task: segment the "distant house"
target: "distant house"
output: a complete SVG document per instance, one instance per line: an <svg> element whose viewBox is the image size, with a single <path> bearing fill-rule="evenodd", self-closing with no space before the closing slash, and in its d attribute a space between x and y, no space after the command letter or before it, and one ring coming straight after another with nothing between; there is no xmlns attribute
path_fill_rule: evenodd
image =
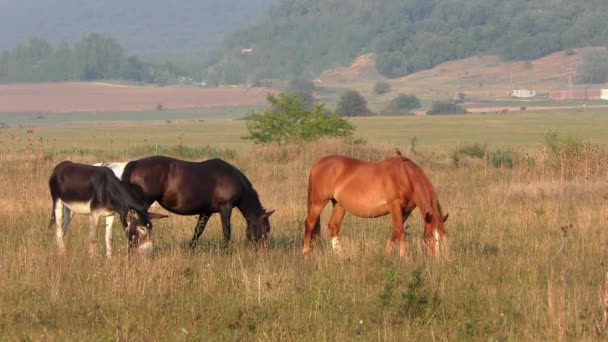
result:
<svg viewBox="0 0 608 342"><path fill-rule="evenodd" d="M573 100L577 99L588 100L597 100L602 99L604 92L607 100L608 98L608 85L604 84L580 84L578 85L573 85L562 88L563 89L549 91L549 98L556 100Z"/></svg>
<svg viewBox="0 0 608 342"><path fill-rule="evenodd" d="M602 100L608 100L608 89L602 89L601 92L601 96L600 96Z"/></svg>
<svg viewBox="0 0 608 342"><path fill-rule="evenodd" d="M523 98L531 98L536 96L536 90L530 89L513 89L515 90L511 90L510 94L512 97Z"/></svg>

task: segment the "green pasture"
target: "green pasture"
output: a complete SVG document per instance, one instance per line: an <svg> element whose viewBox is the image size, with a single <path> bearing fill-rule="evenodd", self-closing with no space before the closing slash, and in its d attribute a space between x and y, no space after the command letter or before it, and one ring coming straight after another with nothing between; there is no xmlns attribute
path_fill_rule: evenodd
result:
<svg viewBox="0 0 608 342"><path fill-rule="evenodd" d="M548 131L557 131L560 135L598 144L608 144L608 109L582 112L562 111L539 111L513 112L506 114L479 114L436 116L366 117L349 119L357 126L356 136L365 138L368 143L397 145L404 150L409 150L411 141L415 136L417 153L448 153L460 145L476 143L487 144L489 148L520 148L530 152L536 150ZM247 134L245 121L230 117L225 111L205 113L204 119L185 118L186 114L194 116L194 112L185 111L177 118L166 112L166 119L160 120L151 113L108 113L109 118L121 117L124 121L95 121L96 115L87 121L84 114L75 114L79 119L68 124L33 126L34 133L26 133L27 127L3 129L0 133L0 139L23 146L29 138L38 141L41 137L44 143L65 148L112 149L123 150L136 146L176 145L181 144L186 146L213 145L229 148L250 149L253 144L240 138ZM63 116L69 114L47 114L50 121L54 115ZM242 109L238 114L243 115L248 112Z"/></svg>

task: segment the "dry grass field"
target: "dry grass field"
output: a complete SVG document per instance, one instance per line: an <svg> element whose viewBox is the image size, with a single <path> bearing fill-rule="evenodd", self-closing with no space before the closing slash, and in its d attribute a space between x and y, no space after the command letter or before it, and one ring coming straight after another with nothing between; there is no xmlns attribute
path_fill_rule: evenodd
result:
<svg viewBox="0 0 608 342"><path fill-rule="evenodd" d="M581 60L584 52L595 48L585 48L556 52L529 62L519 61L504 61L496 55L476 56L446 62L438 65L431 69L419 71L403 77L387 80L377 72L374 67L375 59L370 55L362 55L348 67L329 70L322 72L316 81L319 86L338 88L348 88L355 89L367 97L375 97L373 90L374 84L380 80L387 81L392 86L392 91L380 97L385 98L393 98L399 93L412 93L424 98L441 99L451 98L455 93L459 82L463 90L469 98L509 98L509 90L523 88L536 90L538 94L546 93L551 90L567 86L569 74L573 77L577 65Z"/></svg>
<svg viewBox="0 0 608 342"><path fill-rule="evenodd" d="M498 130L480 131L484 115L465 118L400 118L397 124L389 120L358 120L358 134L368 139L367 145L355 145L329 140L305 146L256 146L238 138L244 131L243 122L229 121L176 125L150 124L39 128L28 134L24 129L0 129L0 231L0 337L11 340L472 340L605 340L603 283L607 266L608 162L600 128L605 119L599 115L571 121L564 115L537 124L532 114L507 117L503 129L511 130L505 145L514 149L513 163L502 167L469 156L449 157L459 142L490 142L494 149ZM64 158L86 163L127 160L158 152L192 160L222 156L245 172L258 191L265 207L278 210L271 218L271 244L267 250L254 250L245 240L244 223L237 210L233 215L233 244L226 250L220 248L221 230L218 217L213 217L195 251L187 247L196 219L174 215L154 223L155 253L151 256L127 256L125 236L117 226L114 233L114 258L107 261L103 255L103 232L99 231L98 256L88 256L86 245L88 225L85 217L76 217L66 234L67 256L59 257L54 241L54 228L47 228L52 209L47 180L53 166ZM422 219L418 211L408 219L409 260L400 260L396 251L388 256L383 249L391 230L389 218L361 219L347 215L340 233L346 256L339 258L331 251L326 226L328 210L322 215L322 239L306 261L301 256L308 170L316 158L328 154L344 154L375 161L391 156L394 142L400 142L402 151L420 164L434 184L444 209L450 213L447 227L451 252L448 258L436 260L426 255L422 242ZM564 144L555 156L542 143L543 133L561 122L563 133L590 132L591 145ZM419 154L408 153L407 142L411 135L419 136ZM397 126L414 131L399 136ZM432 137L442 137L438 144Z"/></svg>

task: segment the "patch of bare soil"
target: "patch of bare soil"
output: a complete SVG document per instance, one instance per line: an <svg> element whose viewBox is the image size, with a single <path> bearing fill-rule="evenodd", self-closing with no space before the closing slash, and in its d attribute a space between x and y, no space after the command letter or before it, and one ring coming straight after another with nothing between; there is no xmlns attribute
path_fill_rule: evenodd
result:
<svg viewBox="0 0 608 342"><path fill-rule="evenodd" d="M226 87L222 88L170 87L136 86L120 85L98 82L65 82L61 83L37 83L0 85L0 112L92 112L153 110L159 105L166 109L180 109L262 105L266 103L266 93L275 91L267 88Z"/></svg>

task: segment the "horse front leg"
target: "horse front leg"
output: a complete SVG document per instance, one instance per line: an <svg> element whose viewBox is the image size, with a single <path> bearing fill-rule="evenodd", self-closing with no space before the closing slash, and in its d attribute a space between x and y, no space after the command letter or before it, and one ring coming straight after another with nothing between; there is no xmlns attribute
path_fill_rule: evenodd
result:
<svg viewBox="0 0 608 342"><path fill-rule="evenodd" d="M202 234L211 215L206 214L202 213L204 214L200 214L196 225L194 230L194 234L189 247L194 248L196 245L198 240Z"/></svg>
<svg viewBox="0 0 608 342"><path fill-rule="evenodd" d="M227 205L223 207L222 207L220 211L221 218L224 238L224 248L227 247L231 239L231 221L232 205Z"/></svg>
<svg viewBox="0 0 608 342"><path fill-rule="evenodd" d="M111 215L112 216L107 216L104 218L105 222L105 236L106 252L106 256L108 259L111 258L112 254L112 242L113 238L112 234L113 224L115 216Z"/></svg>
<svg viewBox="0 0 608 342"><path fill-rule="evenodd" d="M387 242L386 249L387 254L391 252L395 240L399 238L400 250L400 257L404 258L408 256L407 247L405 243L405 235L404 231L403 226L404 221L402 207L398 204L393 204L390 211L393 225L393 229L390 237Z"/></svg>
<svg viewBox="0 0 608 342"><path fill-rule="evenodd" d="M60 254L63 255L65 254L65 245L63 239L65 231L67 231L67 224L69 224L69 215L64 219L65 207L61 200L57 200L54 206L54 211L56 230L56 242Z"/></svg>

